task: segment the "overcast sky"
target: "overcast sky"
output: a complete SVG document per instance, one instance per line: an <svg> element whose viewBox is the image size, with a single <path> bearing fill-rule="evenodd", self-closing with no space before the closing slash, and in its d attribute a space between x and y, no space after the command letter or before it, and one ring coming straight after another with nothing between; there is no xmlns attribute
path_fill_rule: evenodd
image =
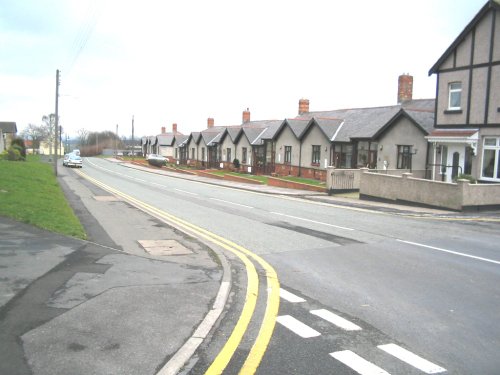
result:
<svg viewBox="0 0 500 375"><path fill-rule="evenodd" d="M40 124L42 116L55 112L55 69L61 69L59 112L61 125L70 136L75 136L81 127L91 131L115 130L118 123L120 135L131 135L131 117L135 115L135 136L156 135L164 125L169 131L174 122L184 134L205 129L208 117L213 117L216 125L236 125L241 123L242 111L249 107L252 120L281 119L297 116L299 98L309 98L311 111L390 105L396 104L398 75L408 73L414 76L414 98L435 98L435 76L427 77L430 68L486 2L486 0L366 0L348 1L326 0L210 0L161 1L91 0L0 0L0 121L15 121L20 131L29 123Z"/></svg>

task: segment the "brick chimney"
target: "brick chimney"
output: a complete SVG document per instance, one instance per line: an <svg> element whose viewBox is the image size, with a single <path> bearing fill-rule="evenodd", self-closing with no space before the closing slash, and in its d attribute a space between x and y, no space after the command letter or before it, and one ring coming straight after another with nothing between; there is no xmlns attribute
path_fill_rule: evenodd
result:
<svg viewBox="0 0 500 375"><path fill-rule="evenodd" d="M413 86L413 77L407 73L399 76L398 83L398 94L397 103L400 104L405 101L412 100Z"/></svg>
<svg viewBox="0 0 500 375"><path fill-rule="evenodd" d="M177 132L177 123L173 123L172 126L172 131L175 135Z"/></svg>
<svg viewBox="0 0 500 375"><path fill-rule="evenodd" d="M242 123L246 123L250 122L250 112L248 107L244 112L243 110L242 119Z"/></svg>
<svg viewBox="0 0 500 375"><path fill-rule="evenodd" d="M207 121L207 128L213 128L214 126L214 118L208 118Z"/></svg>
<svg viewBox="0 0 500 375"><path fill-rule="evenodd" d="M165 127L161 127L161 134L165 134L166 132L166 128Z"/></svg>
<svg viewBox="0 0 500 375"><path fill-rule="evenodd" d="M310 112L309 111L309 100L303 98L299 100L299 115Z"/></svg>

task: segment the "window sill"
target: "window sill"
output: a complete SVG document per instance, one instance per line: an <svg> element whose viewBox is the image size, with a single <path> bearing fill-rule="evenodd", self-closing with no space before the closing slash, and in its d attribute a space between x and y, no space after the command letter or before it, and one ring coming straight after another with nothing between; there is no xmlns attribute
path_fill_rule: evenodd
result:
<svg viewBox="0 0 500 375"><path fill-rule="evenodd" d="M450 110L446 110L445 109L444 114L462 114L463 112L463 110L459 109L448 109Z"/></svg>
<svg viewBox="0 0 500 375"><path fill-rule="evenodd" d="M311 166L315 167L319 167L320 165L320 163L311 163Z"/></svg>

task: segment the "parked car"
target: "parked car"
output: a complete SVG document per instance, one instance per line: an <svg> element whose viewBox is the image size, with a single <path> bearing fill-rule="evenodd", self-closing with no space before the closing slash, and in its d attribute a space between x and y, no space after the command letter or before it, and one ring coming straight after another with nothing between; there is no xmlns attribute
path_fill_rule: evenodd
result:
<svg viewBox="0 0 500 375"><path fill-rule="evenodd" d="M161 155L157 154L149 154L147 157L148 163L151 165L159 167L166 165L167 162L167 158Z"/></svg>
<svg viewBox="0 0 500 375"><path fill-rule="evenodd" d="M70 154L65 154L63 160L63 166L67 166L68 161L70 156Z"/></svg>
<svg viewBox="0 0 500 375"><path fill-rule="evenodd" d="M78 155L71 153L72 154L68 154L68 159L65 166L72 167L82 168L83 164L83 162L82 158Z"/></svg>

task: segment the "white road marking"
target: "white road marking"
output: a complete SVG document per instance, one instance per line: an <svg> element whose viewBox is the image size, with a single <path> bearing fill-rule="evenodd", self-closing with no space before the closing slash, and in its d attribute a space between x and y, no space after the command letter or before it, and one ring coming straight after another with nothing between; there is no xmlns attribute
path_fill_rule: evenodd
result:
<svg viewBox="0 0 500 375"><path fill-rule="evenodd" d="M295 303L305 302L306 300L296 295L281 288L280 289L280 297L288 301L288 302Z"/></svg>
<svg viewBox="0 0 500 375"><path fill-rule="evenodd" d="M329 311L324 309L318 310L311 310L310 313L319 317L333 324L342 329L349 331L361 330L362 328L346 319L333 313Z"/></svg>
<svg viewBox="0 0 500 375"><path fill-rule="evenodd" d="M358 373L362 375L389 375L389 373L377 366L359 356L353 352L349 350L341 351L330 353L331 356L343 363Z"/></svg>
<svg viewBox="0 0 500 375"><path fill-rule="evenodd" d="M437 365L432 363L417 355L395 344L388 344L384 345L379 345L378 348L399 359L420 370L428 374L434 374L443 372L447 371L447 370Z"/></svg>
<svg viewBox="0 0 500 375"><path fill-rule="evenodd" d="M209 199L225 203L230 204L247 208L251 209L255 208L250 206L241 204L228 201L215 198L209 198Z"/></svg>
<svg viewBox="0 0 500 375"><path fill-rule="evenodd" d="M397 239L397 241L412 245L431 249L456 255L470 258L483 261L492 263L500 265L500 261L496 261L491 259L475 256L450 250L440 248L422 244L409 241L408 241Z"/></svg>
<svg viewBox="0 0 500 375"><path fill-rule="evenodd" d="M346 230L353 231L354 229L346 227L339 226L331 224L313 220L303 218L285 214L276 212L270 212L273 214L287 217L295 219L323 225L337 228Z"/></svg>
<svg viewBox="0 0 500 375"><path fill-rule="evenodd" d="M176 191L182 192L188 194L197 196L199 194L191 192L175 188Z"/></svg>
<svg viewBox="0 0 500 375"><path fill-rule="evenodd" d="M317 331L296 319L289 315L285 315L279 316L275 320L296 334L304 338L308 338L320 336L322 334Z"/></svg>

